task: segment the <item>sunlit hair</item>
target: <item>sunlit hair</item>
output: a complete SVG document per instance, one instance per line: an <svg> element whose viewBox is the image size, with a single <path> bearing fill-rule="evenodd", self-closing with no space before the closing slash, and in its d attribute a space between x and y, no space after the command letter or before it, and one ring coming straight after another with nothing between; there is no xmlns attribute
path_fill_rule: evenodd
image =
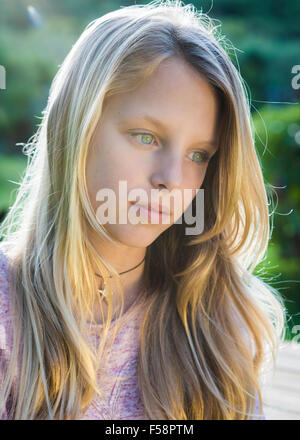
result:
<svg viewBox="0 0 300 440"><path fill-rule="evenodd" d="M176 0L124 7L101 16L89 24L65 59L53 81L41 124L23 150L28 157L28 164L15 201L2 225L2 246L9 259L11 271L10 285L14 320L14 349L1 392L1 414L9 400L10 419L76 419L98 394L102 396L96 381L99 362L111 342L108 331L112 317L111 286L109 276L119 281L118 273L99 255L87 237L87 226L109 238L106 230L97 220L88 197L86 182L86 163L92 137L106 102L111 96L134 90L153 74L164 60L175 56L193 68L214 87L219 104L218 127L219 149L209 163L204 183L205 215L204 232L198 236L185 234L186 223L172 225L147 248L144 275L146 306L139 337L138 382L146 417L150 419L253 419L257 392L261 405L260 376L276 356L278 346L285 333L285 312L281 296L261 277L253 274L255 267L264 258L270 236L268 193L254 144L249 103L244 83L230 56L234 51L229 41L221 34L215 21L193 7ZM89 344L86 322L92 319L92 306L99 298L95 266L108 284L108 314L98 352ZM14 383L14 373L20 355L20 370Z"/></svg>

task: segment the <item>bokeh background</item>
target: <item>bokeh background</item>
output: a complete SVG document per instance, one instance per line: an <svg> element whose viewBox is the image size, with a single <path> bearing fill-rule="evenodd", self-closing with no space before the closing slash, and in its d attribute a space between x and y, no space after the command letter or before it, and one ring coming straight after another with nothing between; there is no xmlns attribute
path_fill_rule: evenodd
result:
<svg viewBox="0 0 300 440"><path fill-rule="evenodd" d="M268 251L266 257L256 269L256 273L280 291L288 313L287 340L300 341L300 284L299 269L300 231L300 187L299 183L300 127L300 2L296 0L287 2L283 0L208 0L185 2L193 5L215 19L221 30L236 48L229 54L243 77L249 94L257 152L260 158L266 185L276 191L270 210L273 228ZM0 0L0 66L4 66L6 72L5 88L0 89L0 223L4 218L16 198L16 191L27 161L20 144L28 141L38 127L46 104L51 82L64 58L89 22L106 13L122 6L150 3L146 1L86 0L38 0L29 2L25 0Z"/></svg>

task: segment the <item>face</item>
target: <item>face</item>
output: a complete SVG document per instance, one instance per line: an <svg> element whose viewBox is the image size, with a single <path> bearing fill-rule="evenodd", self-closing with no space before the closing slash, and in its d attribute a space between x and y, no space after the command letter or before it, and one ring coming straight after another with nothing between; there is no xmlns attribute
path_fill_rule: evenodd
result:
<svg viewBox="0 0 300 440"><path fill-rule="evenodd" d="M217 101L212 86L191 67L178 58L172 58L161 63L155 73L139 88L133 92L111 97L107 102L92 139L86 167L87 185L90 200L98 221L103 223L99 216L101 206L112 207L112 211L106 210L106 216L115 209L116 221L104 224L105 229L118 241L127 246L140 247L147 247L179 218L192 201L203 182L209 161L216 151L217 147L215 136L217 108ZM154 205L156 199L150 195L162 190L159 201L162 207L168 207L170 215L157 218L157 214L153 213L151 219L148 212L138 208L139 203L149 202ZM99 190L106 188L115 194L115 200L111 197L99 199ZM166 195L171 192L182 195L176 200L182 200L175 210L174 199ZM137 196L132 198L129 194L133 189L149 196L147 200ZM119 222L121 212L127 214L126 221ZM141 220L137 223L131 221L130 213ZM121 195L119 182L122 182L124 191ZM184 193L185 188L193 191ZM136 200L136 206L130 200Z"/></svg>

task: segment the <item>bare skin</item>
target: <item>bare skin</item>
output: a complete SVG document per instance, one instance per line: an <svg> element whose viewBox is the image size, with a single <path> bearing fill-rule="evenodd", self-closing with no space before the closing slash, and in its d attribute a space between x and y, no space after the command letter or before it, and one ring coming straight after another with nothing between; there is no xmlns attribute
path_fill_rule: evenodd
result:
<svg viewBox="0 0 300 440"><path fill-rule="evenodd" d="M111 97L108 101L94 134L87 162L87 184L90 200L95 213L99 205L95 195L100 188L111 188L116 194L118 207L118 189L120 179L127 182L128 191L141 187L150 196L151 189L164 188L171 192L175 187L183 193L184 188L200 189L209 163L203 159L207 153L210 159L216 151L217 145L210 145L204 142L214 142L216 130L217 100L212 86L190 66L180 59L174 57L163 62L152 77L134 92ZM171 211L170 224L130 224L104 224L107 231L119 242L121 247L117 247L89 228L89 237L98 251L119 273L135 266L145 257L146 248L177 220ZM141 280L144 267L144 263L136 269L121 276L122 285L124 289L124 313L138 296L142 290ZM164 128L144 119L143 115L149 115L162 123ZM116 308L120 300L115 294L112 307ZM102 323L99 311L95 310L96 322ZM193 196L182 208L181 214L192 200ZM200 152L200 156L195 156L195 152Z"/></svg>

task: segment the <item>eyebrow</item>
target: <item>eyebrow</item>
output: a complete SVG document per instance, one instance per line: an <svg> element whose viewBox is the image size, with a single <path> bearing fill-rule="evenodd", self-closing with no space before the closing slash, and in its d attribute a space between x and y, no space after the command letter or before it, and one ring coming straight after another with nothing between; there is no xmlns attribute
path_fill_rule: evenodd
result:
<svg viewBox="0 0 300 440"><path fill-rule="evenodd" d="M127 119L128 120L144 120L149 122L152 124L157 126L162 131L163 131L167 132L167 128L164 123L152 116L145 114L144 115L138 116L133 116ZM210 147L214 150L212 151L217 150L218 145L216 141L212 140L213 141L207 140L209 141L200 141L195 143L195 145L201 145L199 144L211 146Z"/></svg>

